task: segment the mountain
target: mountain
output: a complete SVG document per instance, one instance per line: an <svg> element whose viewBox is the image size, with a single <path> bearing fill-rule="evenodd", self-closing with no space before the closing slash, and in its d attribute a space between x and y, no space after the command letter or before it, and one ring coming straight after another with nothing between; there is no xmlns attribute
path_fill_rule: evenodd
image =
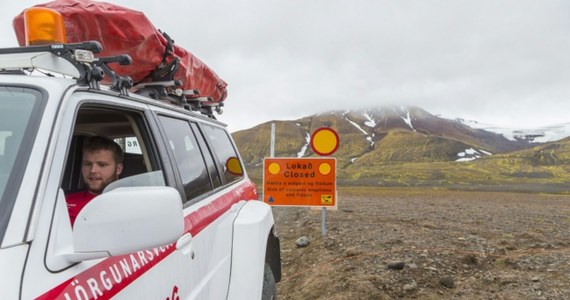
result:
<svg viewBox="0 0 570 300"><path fill-rule="evenodd" d="M493 165L501 165L505 166L509 165L512 169L516 169L518 173L525 171L536 169L542 167L553 168L559 166L570 166L570 137L568 137L558 141L546 143L530 148L503 154L499 154L489 157L485 160L478 161L477 164L482 167ZM503 171L509 171L508 167ZM570 171L570 169L566 169L564 172Z"/></svg>
<svg viewBox="0 0 570 300"><path fill-rule="evenodd" d="M547 143L530 143L528 139L510 139L503 134L469 126L464 120L440 118L420 108L413 107L380 107L364 110L342 111L331 111L290 121L277 121L264 123L232 134L248 170L254 179L260 179L264 157L269 156L271 123L276 125L275 157L307 157L316 156L309 145L311 133L321 127L330 127L338 132L340 139L339 149L332 155L337 159L338 183L395 186L403 185L458 186L468 187L486 185L516 185L522 188L537 180L543 185L554 178L560 182L570 182L568 173L570 141L566 140Z"/></svg>
<svg viewBox="0 0 570 300"><path fill-rule="evenodd" d="M499 134L470 127L458 121L437 117L418 107L381 107L366 110L348 111L331 111L291 121L278 121L261 124L250 129L236 132L233 135L248 166L259 165L269 153L271 123L276 123L276 141L275 152L277 157L302 157L314 155L309 146L310 134L319 127L331 127L340 134L340 146L335 155L344 164L353 163L361 159L366 160L379 159L393 161L453 161L459 159L467 160L471 158L524 148L527 144L510 140Z"/></svg>

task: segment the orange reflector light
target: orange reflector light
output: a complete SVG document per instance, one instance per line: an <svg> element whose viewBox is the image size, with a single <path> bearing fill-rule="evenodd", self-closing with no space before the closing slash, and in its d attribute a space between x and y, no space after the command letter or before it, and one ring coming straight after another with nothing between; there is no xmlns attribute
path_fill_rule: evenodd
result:
<svg viewBox="0 0 570 300"><path fill-rule="evenodd" d="M26 45L41 45L59 43L67 43L66 34L63 16L61 14L54 10L46 8L35 7L24 10L24 18L26 41Z"/></svg>

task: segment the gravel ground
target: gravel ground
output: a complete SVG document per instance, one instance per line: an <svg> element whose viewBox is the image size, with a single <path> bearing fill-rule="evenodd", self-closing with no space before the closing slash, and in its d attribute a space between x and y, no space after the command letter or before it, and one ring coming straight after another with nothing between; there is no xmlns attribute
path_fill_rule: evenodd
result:
<svg viewBox="0 0 570 300"><path fill-rule="evenodd" d="M467 192L430 189L378 189L356 188L339 190L339 210L327 212L327 235L323 236L321 230L321 210L295 207L273 207L277 232L281 240L282 280L278 285L278 299L570 299L570 196L520 193L490 192ZM301 247L295 242L302 237L308 238L308 245Z"/></svg>

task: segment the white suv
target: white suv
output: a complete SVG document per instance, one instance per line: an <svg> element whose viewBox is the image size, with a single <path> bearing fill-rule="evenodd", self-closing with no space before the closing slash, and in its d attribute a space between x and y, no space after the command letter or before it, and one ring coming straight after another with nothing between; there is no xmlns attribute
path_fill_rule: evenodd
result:
<svg viewBox="0 0 570 300"><path fill-rule="evenodd" d="M202 107L198 102L176 105L148 97L166 91L167 84L143 86L134 94L127 78L121 78L108 69L104 60L83 59L83 55L99 51L97 42L0 49L0 267L0 299L107 299L113 297L135 299L247 299L272 298L276 295L275 284L281 278L279 242L273 231L274 223L271 207L258 200L256 187L248 178L235 146L224 125L211 117L212 107ZM124 171L121 177L85 206L72 227L67 211L65 195L83 189L80 172L82 145L86 138L97 135L111 138L124 146ZM30 68L65 74L67 78L28 74ZM114 81L110 86L100 84L102 70Z"/></svg>

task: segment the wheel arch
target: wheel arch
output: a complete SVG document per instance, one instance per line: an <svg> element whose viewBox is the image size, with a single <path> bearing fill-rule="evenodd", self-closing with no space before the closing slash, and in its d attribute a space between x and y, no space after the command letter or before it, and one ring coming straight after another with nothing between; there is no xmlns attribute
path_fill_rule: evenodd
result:
<svg viewBox="0 0 570 300"><path fill-rule="evenodd" d="M281 267L280 244L280 240L276 235L274 225L270 231L267 238L265 257L265 262L270 266L274 276L276 283L280 282L281 278Z"/></svg>
<svg viewBox="0 0 570 300"><path fill-rule="evenodd" d="M272 268L276 280L281 278L279 241L274 232L274 221L271 206L261 201L255 200L245 202L234 221L233 233L230 283L228 293L228 299L256 299L261 297L265 264L268 263ZM274 265L277 269L273 270Z"/></svg>

